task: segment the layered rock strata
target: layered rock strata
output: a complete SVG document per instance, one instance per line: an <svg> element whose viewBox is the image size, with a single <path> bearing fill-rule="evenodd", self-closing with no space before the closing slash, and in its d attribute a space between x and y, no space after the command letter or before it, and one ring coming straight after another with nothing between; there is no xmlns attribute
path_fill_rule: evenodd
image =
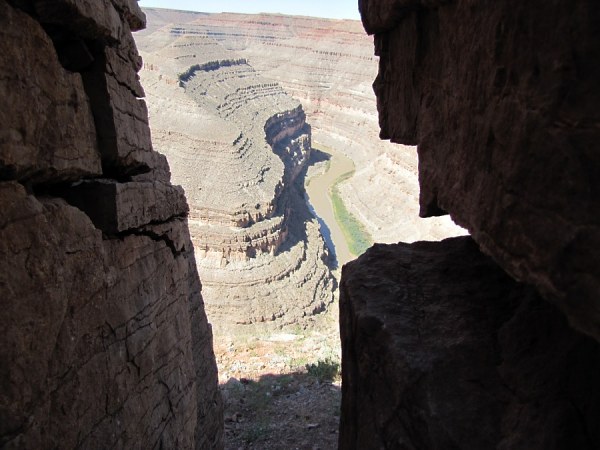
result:
<svg viewBox="0 0 600 450"><path fill-rule="evenodd" d="M152 53L166 44L169 35L198 37L196 44L190 44L190 54L201 52L208 37L217 40L221 46L247 61L263 78L277 83L302 104L312 128L313 140L326 149L333 148L351 157L356 165L357 171L353 177L340 185L340 191L348 208L366 227L376 241L384 242L409 241L421 239L436 239L463 232L447 218L417 219L418 205L417 161L414 151L405 151L389 143L378 140L376 101L371 86L377 70L377 58L373 56L373 42L364 32L358 21L324 19L263 14L259 15L187 13L157 9L146 9L149 19L149 29L137 38L142 50ZM400 185L403 189L390 189Z"/></svg>
<svg viewBox="0 0 600 450"><path fill-rule="evenodd" d="M376 53L381 57L376 85L382 137L404 144L418 144L421 216L449 213L455 221L468 229L483 249L514 277L535 285L545 298L558 305L576 327L600 340L600 254L597 250L600 239L600 185L596 176L600 171L600 154L597 150L600 94L596 80L600 78L598 25L600 10L594 1L557 1L550 7L544 2L501 1L490 5L479 1L360 1L366 31L375 34Z"/></svg>
<svg viewBox="0 0 600 450"><path fill-rule="evenodd" d="M210 326L206 319L187 221L187 204L181 188L171 185L167 159L152 150L143 93L137 74L142 64L130 32L144 27L145 18L134 0L90 2L60 1L0 2L0 210L0 294L2 340L0 344L0 447L5 448L216 448L222 447L222 411Z"/></svg>
<svg viewBox="0 0 600 450"><path fill-rule="evenodd" d="M289 323L323 310L332 300L333 281L327 266L328 255L315 220L311 218L295 183L308 161L311 149L311 131L301 105L284 92L278 84L261 77L245 59L223 47L213 36L190 33L170 25L140 39L145 49L145 69L141 74L149 96L153 134L157 147L169 157L175 180L184 185L190 205L190 226L211 319L226 329L232 325L270 322Z"/></svg>
<svg viewBox="0 0 600 450"><path fill-rule="evenodd" d="M541 298L533 288L513 281L488 257L483 255L469 236L436 242L419 242L414 244L376 245L360 258L344 266L341 288L341 315L343 391L340 448L351 449L407 448L506 449L594 449L600 441L597 419L600 415L600 394L596 375L600 369L600 347L597 342L570 328L564 316L553 306Z"/></svg>

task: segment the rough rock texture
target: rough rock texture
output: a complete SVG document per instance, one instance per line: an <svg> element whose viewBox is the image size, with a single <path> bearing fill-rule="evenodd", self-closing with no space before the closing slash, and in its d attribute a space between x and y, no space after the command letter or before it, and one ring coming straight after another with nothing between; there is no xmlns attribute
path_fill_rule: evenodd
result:
<svg viewBox="0 0 600 450"><path fill-rule="evenodd" d="M327 264L328 253L319 232L318 224L310 215L296 184L311 154L311 132L301 105L284 92L280 85L260 76L245 58L219 44L218 35L188 33L178 27L149 30L141 40L146 50L143 77L149 100L154 143L169 159L175 180L184 186L190 206L190 228L203 284L208 313L214 324L229 331L236 326L270 322L276 326L293 322L321 311L332 301L334 283Z"/></svg>
<svg viewBox="0 0 600 450"><path fill-rule="evenodd" d="M377 70L377 58L373 56L373 41L364 32L359 21L335 20L267 14L258 15L189 13L150 8L145 10L149 24L148 29L135 36L147 62L150 56L175 37L188 36L188 59L206 51L208 41L217 40L222 52L226 50L245 60L263 79L279 85L302 105L312 129L313 140L318 148L331 148L350 156L357 166L355 175L340 186L340 191L348 208L366 227L377 242L411 241L422 239L438 239L464 232L448 218L418 219L418 190L416 153L377 139L378 123L375 98L371 86ZM157 63L153 66L160 71L164 70L165 62Z"/></svg>
<svg viewBox="0 0 600 450"><path fill-rule="evenodd" d="M426 216L449 213L456 222L468 228L484 252L491 255L511 276L535 285L545 298L557 304L574 326L600 340L600 185L596 175L600 173L599 132L600 74L600 9L595 1L522 2L511 0L493 2L477 1L363 0L359 1L366 31L375 34L376 53L380 56L379 75L375 83L382 137L402 144L418 144L421 215Z"/></svg>
<svg viewBox="0 0 600 450"><path fill-rule="evenodd" d="M596 449L600 440L600 393L597 375L600 369L600 347L596 341L573 330L555 307L539 297L533 288L513 281L488 256L482 255L470 236L435 242L375 246L357 260L344 266L341 288L341 312L343 397L341 424L340 448L349 449L401 448L406 449Z"/></svg>
<svg viewBox="0 0 600 450"><path fill-rule="evenodd" d="M455 1L359 1L366 31L374 34L381 65L374 86L377 95L382 137L406 144L418 144L422 216L448 213L472 232L473 237L410 245L376 246L344 270L341 286L341 329L343 352L343 400L340 445L344 448L531 448L535 449L596 448L600 445L598 372L600 361L600 282L598 260L598 183L594 178L600 163L595 147L598 136L597 89L600 11L592 1L577 2Z"/></svg>
<svg viewBox="0 0 600 450"><path fill-rule="evenodd" d="M143 27L146 19L134 0L0 2L0 310L0 387L0 448L221 448L223 421L210 326L206 318L186 218L188 209L181 188L170 185L167 160L152 150L143 93L136 74L141 64L130 31Z"/></svg>

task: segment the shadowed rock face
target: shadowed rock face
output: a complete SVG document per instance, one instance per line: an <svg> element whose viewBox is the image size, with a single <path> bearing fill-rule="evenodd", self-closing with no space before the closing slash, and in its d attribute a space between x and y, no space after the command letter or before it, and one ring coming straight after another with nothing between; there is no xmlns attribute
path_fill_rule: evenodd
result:
<svg viewBox="0 0 600 450"><path fill-rule="evenodd" d="M311 131L300 103L292 98L276 83L261 77L245 59L220 44L218 35L191 33L178 26L170 25L138 38L144 49L145 69L141 74L149 97L154 140L157 147L169 157L175 179L185 187L190 205L190 226L210 318L224 328L261 322L290 323L323 310L332 300L333 280L326 263L328 255L317 224L311 216L295 182L305 167L311 153ZM167 18L177 13L166 11Z"/></svg>
<svg viewBox="0 0 600 450"><path fill-rule="evenodd" d="M600 11L593 2L519 2L360 0L360 9L367 32L374 33L381 66L375 83L382 137L406 144L418 144L421 215L449 214L472 232L472 237L409 245L376 246L344 269L341 285L341 330L343 353L343 401L340 440L341 448L526 448L531 449L598 448L598 383L599 347L598 182L590 173L598 173L597 130L599 23Z"/></svg>
<svg viewBox="0 0 600 450"><path fill-rule="evenodd" d="M145 18L134 0L9 2L0 0L0 210L0 296L2 340L0 344L0 447L9 448L218 448L222 446L222 413L210 326L206 320L187 222L188 209L182 188L171 185L167 159L152 150L143 93L136 74L142 65L130 32L144 26Z"/></svg>
<svg viewBox="0 0 600 450"><path fill-rule="evenodd" d="M600 154L597 150L600 94L597 84L600 74L599 10L595 1L558 1L550 7L544 2L500 1L491 5L484 2L398 1L360 1L366 31L375 34L376 52L381 58L376 85L382 137L404 144L418 144L421 215L426 216L449 213L456 222L468 228L485 253L490 254L511 276L535 285L544 297L558 305L576 327L600 340L600 213L600 190L597 175L600 171Z"/></svg>
<svg viewBox="0 0 600 450"><path fill-rule="evenodd" d="M600 440L597 424L600 408L597 374L600 369L600 346L592 339L573 330L559 311L539 296L533 288L513 281L488 256L482 255L470 236L435 242L375 246L357 260L344 266L341 287L341 312L343 398L341 422L340 449L412 448L419 449L517 449L594 449Z"/></svg>

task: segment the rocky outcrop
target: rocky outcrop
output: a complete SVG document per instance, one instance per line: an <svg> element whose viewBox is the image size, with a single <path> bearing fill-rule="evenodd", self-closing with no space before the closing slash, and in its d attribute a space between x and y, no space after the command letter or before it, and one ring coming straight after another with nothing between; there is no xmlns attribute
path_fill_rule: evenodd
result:
<svg viewBox="0 0 600 450"><path fill-rule="evenodd" d="M341 314L343 395L340 448L351 449L407 448L506 449L594 449L600 441L597 419L600 414L600 399L596 374L600 369L600 346L593 340L573 330L559 311L539 296L532 287L512 281L489 257L482 255L470 236L435 242L374 246L359 259L344 266L341 288Z"/></svg>
<svg viewBox="0 0 600 450"><path fill-rule="evenodd" d="M316 222L310 215L296 185L296 179L308 162L311 150L311 130L302 107L277 84L260 76L245 58L223 47L217 39L219 35L200 35L188 32L187 28L168 26L138 39L145 50L145 69L141 74L148 92L155 145L169 157L175 180L184 185L190 205L190 228L203 284L208 313L214 323L229 331L235 326L271 322L277 325L292 323L321 311L332 301L333 281L327 265L328 255Z"/></svg>
<svg viewBox="0 0 600 450"><path fill-rule="evenodd" d="M594 81L598 76L598 9L590 2L542 2L392 1L359 1L366 30L374 34L381 65L375 82L382 137L406 144L418 144L421 215L449 214L472 232L472 238L375 247L345 269L341 285L341 330L343 350L343 405L340 445L348 448L404 448L597 448L600 441L598 430L598 380L595 376L600 360L598 301L600 289L596 244L598 239L598 182L589 174L598 172L600 161L592 149L598 137L596 103L600 94Z"/></svg>
<svg viewBox="0 0 600 450"><path fill-rule="evenodd" d="M438 239L464 232L448 218L418 219L417 158L414 149L403 149L378 139L379 132L376 105L371 85L377 71L377 59L373 54L373 43L358 21L285 16L272 14L249 15L245 14L212 14L190 13L149 8L145 10L149 18L149 29L136 37L143 51L152 54L175 37L188 36L187 54L178 55L179 61L190 61L194 56L206 51L208 41L217 40L222 52L215 54L213 61L224 60L224 50L235 52L234 60L240 58L248 62L265 82L275 83L301 103L311 125L313 141L325 150L331 148L350 156L357 167L355 175L339 186L344 202L352 214L360 219L377 242L413 241L420 239ZM402 186L391 190L389 186ZM159 65L164 70L165 62Z"/></svg>
<svg viewBox="0 0 600 450"><path fill-rule="evenodd" d="M167 160L152 149L143 92L136 73L142 65L130 32L144 27L145 17L134 0L26 2L0 0L0 210L0 294L2 340L0 344L0 447L5 448L216 448L222 447L222 413L210 326L206 319L187 221L187 205L181 188L170 185Z"/></svg>
<svg viewBox="0 0 600 450"><path fill-rule="evenodd" d="M421 215L428 216L449 213L456 222L469 229L477 242L513 277L535 285L545 298L558 305L574 326L600 340L600 264L598 248L600 241L600 194L596 174L600 172L600 154L596 151L600 118L597 106L600 96L596 81L600 76L598 26L600 11L594 1L552 3L507 1L493 3L457 1L364 1L360 2L366 31L375 34L376 51L381 60L376 86L382 137L404 144L418 144Z"/></svg>

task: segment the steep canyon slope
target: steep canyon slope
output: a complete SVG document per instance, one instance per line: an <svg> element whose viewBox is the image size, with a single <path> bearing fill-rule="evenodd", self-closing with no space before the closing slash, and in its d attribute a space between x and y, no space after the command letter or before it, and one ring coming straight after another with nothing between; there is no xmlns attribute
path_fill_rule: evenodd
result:
<svg viewBox="0 0 600 450"><path fill-rule="evenodd" d="M334 282L327 266L328 252L320 235L317 222L310 215L296 183L311 155L311 131L300 103L292 98L276 83L261 77L245 59L222 46L214 36L191 34L179 27L167 27L140 40L145 63L142 79L148 94L155 145L170 159L175 179L185 187L190 205L190 228L209 313L218 326L251 324L271 322L290 323L323 310L333 299Z"/></svg>
<svg viewBox="0 0 600 450"><path fill-rule="evenodd" d="M371 85L377 71L377 58L373 56L373 39L366 36L359 21L335 20L265 14L259 15L189 13L157 9L146 9L149 25L148 30L136 37L147 59L176 36L197 37L197 42L190 54L200 55L205 47L200 43L212 38L237 58L243 58L266 80L277 83L303 106L312 129L313 141L325 148L333 148L344 153L354 160L357 170L355 175L340 186L340 192L348 208L365 226L376 242L412 241L422 239L436 239L464 232L447 218L418 219L417 160L413 149L401 148L379 140L376 103ZM158 121L152 127L162 126Z"/></svg>

